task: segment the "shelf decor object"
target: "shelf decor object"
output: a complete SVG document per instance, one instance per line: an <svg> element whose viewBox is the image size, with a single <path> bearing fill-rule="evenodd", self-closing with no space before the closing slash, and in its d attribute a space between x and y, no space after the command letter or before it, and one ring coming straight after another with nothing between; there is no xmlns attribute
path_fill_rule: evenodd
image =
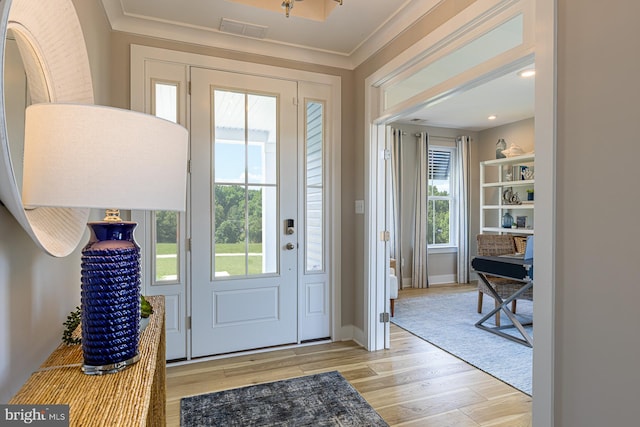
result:
<svg viewBox="0 0 640 427"><path fill-rule="evenodd" d="M105 220L89 223L90 238L82 253L81 276L81 315L83 372L92 375L118 372L139 361L140 281L140 249L134 239L136 223L121 220L118 209L184 211L186 203L186 188L188 133L182 126L150 115L116 108L84 104L51 104L34 104L26 109L25 130L23 200L26 206L77 207L107 209Z"/></svg>
<svg viewBox="0 0 640 427"><path fill-rule="evenodd" d="M496 144L496 159L499 159L507 157L506 156L503 152L507 147L506 143L504 139L500 138Z"/></svg>
<svg viewBox="0 0 640 427"><path fill-rule="evenodd" d="M527 200L530 201L534 201L534 191L533 189L529 189L528 191L527 189Z"/></svg>
<svg viewBox="0 0 640 427"><path fill-rule="evenodd" d="M503 192L503 203L506 205L518 205L522 203L517 192L516 191L515 193L511 187L506 189Z"/></svg>
<svg viewBox="0 0 640 427"><path fill-rule="evenodd" d="M505 228L512 228L513 222L513 218L511 214L507 212L505 212L502 217L502 227Z"/></svg>

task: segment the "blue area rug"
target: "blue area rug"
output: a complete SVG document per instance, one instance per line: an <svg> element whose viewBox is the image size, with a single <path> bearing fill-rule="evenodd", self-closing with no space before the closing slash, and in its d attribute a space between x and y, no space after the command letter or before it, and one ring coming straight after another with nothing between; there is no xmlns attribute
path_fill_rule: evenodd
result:
<svg viewBox="0 0 640 427"><path fill-rule="evenodd" d="M235 426L241 427L256 426L276 426L283 427L314 426L389 427L379 415L340 373L334 371L314 375L201 395L181 399L180 425L184 427Z"/></svg>
<svg viewBox="0 0 640 427"><path fill-rule="evenodd" d="M395 316L390 320L396 325L456 356L479 369L530 395L532 391L532 349L523 345L475 327L475 323L493 308L494 300L486 295L483 299L483 314L477 314L477 291L396 299L395 305ZM520 299L517 304L517 316L521 322L531 321L533 317L533 302ZM503 326L511 323L503 312L500 320ZM518 337L518 331L513 328L504 331ZM494 327L494 316L484 324ZM524 328L533 336L532 325Z"/></svg>

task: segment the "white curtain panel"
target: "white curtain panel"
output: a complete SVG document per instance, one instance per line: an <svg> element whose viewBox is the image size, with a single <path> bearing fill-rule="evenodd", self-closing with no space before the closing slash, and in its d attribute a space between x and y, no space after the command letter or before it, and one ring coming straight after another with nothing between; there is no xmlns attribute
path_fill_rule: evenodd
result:
<svg viewBox="0 0 640 427"><path fill-rule="evenodd" d="M395 273L398 278L399 287L402 288L402 242L401 238L403 230L402 223L402 182L403 176L402 153L402 131L398 129L391 129L391 188L390 227L392 234L390 253L392 258L396 259L396 266Z"/></svg>
<svg viewBox="0 0 640 427"><path fill-rule="evenodd" d="M416 152L417 166L416 181L415 204L415 213L413 247L412 287L416 288L429 288L427 263L428 245L427 237L428 213L428 150L429 138L428 133L424 132L419 134Z"/></svg>
<svg viewBox="0 0 640 427"><path fill-rule="evenodd" d="M469 283L469 230L470 208L470 193L469 189L470 179L470 155L469 151L470 137L466 136L460 136L456 139L457 151L457 165L456 169L457 173L458 195L458 246L457 269L457 279L458 283Z"/></svg>

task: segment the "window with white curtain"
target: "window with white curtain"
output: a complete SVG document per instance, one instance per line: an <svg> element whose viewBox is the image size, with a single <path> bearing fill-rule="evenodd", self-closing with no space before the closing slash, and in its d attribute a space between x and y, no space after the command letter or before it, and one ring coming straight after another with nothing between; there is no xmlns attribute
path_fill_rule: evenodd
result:
<svg viewBox="0 0 640 427"><path fill-rule="evenodd" d="M436 146L430 145L428 152L428 228L427 235L429 248L456 246L457 227L456 216L456 208L455 161L456 149L452 147Z"/></svg>

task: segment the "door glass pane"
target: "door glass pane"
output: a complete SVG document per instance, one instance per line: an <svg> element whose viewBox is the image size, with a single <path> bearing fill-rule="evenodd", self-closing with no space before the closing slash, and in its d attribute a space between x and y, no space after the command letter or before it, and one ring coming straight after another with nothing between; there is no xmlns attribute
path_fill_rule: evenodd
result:
<svg viewBox="0 0 640 427"><path fill-rule="evenodd" d="M178 85L173 83L155 82L154 85L155 92L154 101L154 112L156 116L176 123L178 115L178 104L177 100L178 90Z"/></svg>
<svg viewBox="0 0 640 427"><path fill-rule="evenodd" d="M215 246L215 276L220 277L247 274L247 254L245 225L247 196L245 185L215 185L214 194L215 218L215 232L214 236Z"/></svg>
<svg viewBox="0 0 640 427"><path fill-rule="evenodd" d="M156 211L152 213L154 225L153 234L155 260L154 270L155 272L155 282L177 282L179 277L180 254L178 242L179 234L179 213L171 211ZM153 81L153 111L156 116L177 123L179 109L178 102L178 83Z"/></svg>
<svg viewBox="0 0 640 427"><path fill-rule="evenodd" d="M277 97L229 91L219 89L214 91L214 168L214 204L215 210L214 230L215 277L221 277L277 273L279 232L278 220L277 163Z"/></svg>
<svg viewBox="0 0 640 427"><path fill-rule="evenodd" d="M155 252L156 256L155 277L155 282L168 281L177 281L179 272L178 269L179 265L178 260L179 254L177 241L178 235L177 231L179 218L177 212L169 211L156 211L152 213L155 220Z"/></svg>
<svg viewBox="0 0 640 427"><path fill-rule="evenodd" d="M306 173L305 186L305 240L306 244L305 253L305 268L307 272L317 272L323 270L324 249L323 228L324 219L323 158L324 130L324 104L319 102L306 102L306 131L305 138L306 148L305 169Z"/></svg>
<svg viewBox="0 0 640 427"><path fill-rule="evenodd" d="M245 183L246 159L246 134L245 93L217 90L214 93L215 111L214 115L215 137L215 157L214 170L216 182L237 183Z"/></svg>
<svg viewBox="0 0 640 427"><path fill-rule="evenodd" d="M248 140L248 182L254 184L275 184L277 179L276 168L276 145L277 139L276 126L277 122L276 113L277 98L273 96L256 95L248 94L248 118L247 123L249 131Z"/></svg>
<svg viewBox="0 0 640 427"><path fill-rule="evenodd" d="M249 188L249 274L273 273L277 272L278 238L278 232L276 187L271 186L255 186Z"/></svg>

